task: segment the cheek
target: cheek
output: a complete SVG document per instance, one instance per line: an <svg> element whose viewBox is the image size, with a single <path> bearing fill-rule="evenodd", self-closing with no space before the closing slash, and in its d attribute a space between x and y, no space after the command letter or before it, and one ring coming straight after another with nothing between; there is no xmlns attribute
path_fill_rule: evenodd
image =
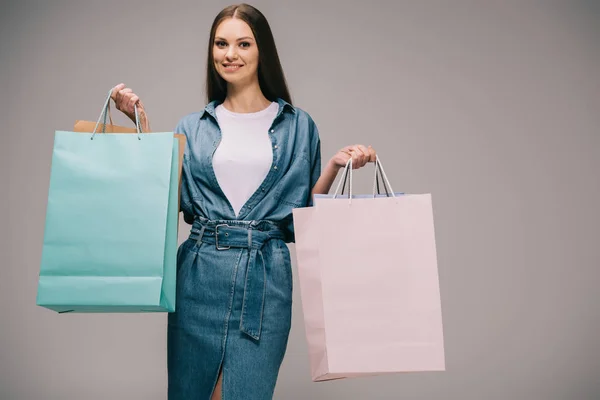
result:
<svg viewBox="0 0 600 400"><path fill-rule="evenodd" d="M259 62L258 52L253 52L255 53L250 53L246 55L246 63L249 68L249 70L253 71L257 70Z"/></svg>
<svg viewBox="0 0 600 400"><path fill-rule="evenodd" d="M213 58L215 63L220 63L224 58L226 53L227 52L223 50L216 47L214 48L213 49Z"/></svg>

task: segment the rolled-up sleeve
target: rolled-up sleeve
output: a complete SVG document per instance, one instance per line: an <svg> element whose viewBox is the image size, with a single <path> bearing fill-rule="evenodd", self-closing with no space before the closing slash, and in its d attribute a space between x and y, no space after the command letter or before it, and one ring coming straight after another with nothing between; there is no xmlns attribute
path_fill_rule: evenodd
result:
<svg viewBox="0 0 600 400"><path fill-rule="evenodd" d="M189 167L189 153L190 139L188 135L188 129L186 129L186 123L185 118L182 118L177 125L174 132L179 134L183 134L186 138L186 144L183 157L181 174L180 211L183 212L184 220L187 224L192 224L194 219L193 213L192 196L190 190L189 179L191 178L189 175L190 168Z"/></svg>
<svg viewBox="0 0 600 400"><path fill-rule="evenodd" d="M311 194L312 190L317 182L321 175L321 142L318 129L314 121L310 117L309 122L310 152L310 185L309 198L307 202L308 207L313 205L313 198Z"/></svg>

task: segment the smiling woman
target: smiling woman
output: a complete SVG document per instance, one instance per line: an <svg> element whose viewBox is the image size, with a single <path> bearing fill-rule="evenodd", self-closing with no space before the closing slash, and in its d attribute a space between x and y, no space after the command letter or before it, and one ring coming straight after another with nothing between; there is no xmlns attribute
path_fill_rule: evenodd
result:
<svg viewBox="0 0 600 400"><path fill-rule="evenodd" d="M225 73L237 72L240 67L247 66L246 71L247 74L255 74L258 64L258 51L253 38L247 36L232 40L231 46L225 37L220 36L215 37L215 46L218 48L213 52L215 66L220 74ZM219 28L218 34L223 34L223 31L245 30L248 26L236 19L233 19L223 22ZM237 77L239 82L239 75Z"/></svg>
<svg viewBox="0 0 600 400"><path fill-rule="evenodd" d="M176 310L168 316L168 400L200 399L267 400L272 398L280 367L286 350L291 323L292 283L290 254L285 243L294 241L292 208L310 206L313 193L328 193L340 169L352 156L354 169L376 159L374 150L361 145L347 146L333 156L322 172L319 132L310 115L292 103L271 30L264 15L252 6L243 4L225 8L215 18L210 32L206 84L208 105L201 111L183 117L174 131L186 134L187 142L183 164L180 205L186 222L192 225L190 236L179 248L177 263L177 287ZM118 108L135 121L134 105L137 104L146 131L150 126L142 103L132 90L122 84L115 87L113 95Z"/></svg>
<svg viewBox="0 0 600 400"><path fill-rule="evenodd" d="M257 83L266 100L279 97L288 103L292 103L270 26L262 14L250 6L241 5L225 8L215 19L209 40L207 70L207 95L209 100L225 101L225 106L233 111L243 111L250 112L262 109L239 110L233 109L234 105L227 102L227 93L231 99L235 97L230 91ZM261 105L266 106L266 101Z"/></svg>

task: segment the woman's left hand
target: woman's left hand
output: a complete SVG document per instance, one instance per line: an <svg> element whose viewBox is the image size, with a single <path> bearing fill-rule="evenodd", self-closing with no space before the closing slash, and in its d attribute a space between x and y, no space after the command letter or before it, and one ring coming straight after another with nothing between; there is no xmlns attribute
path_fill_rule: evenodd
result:
<svg viewBox="0 0 600 400"><path fill-rule="evenodd" d="M352 157L352 169L358 169L363 167L369 162L376 162L376 151L370 146L366 147L363 145L356 145L346 146L333 156L330 162L337 169L344 168L349 159Z"/></svg>

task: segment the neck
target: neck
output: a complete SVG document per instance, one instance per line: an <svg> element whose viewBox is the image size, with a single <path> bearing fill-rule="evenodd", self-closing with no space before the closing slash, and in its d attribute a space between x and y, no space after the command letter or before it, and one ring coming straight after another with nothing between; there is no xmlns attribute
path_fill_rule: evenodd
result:
<svg viewBox="0 0 600 400"><path fill-rule="evenodd" d="M262 94L258 80L256 80L248 84L242 85L236 85L228 84L227 92L227 96L223 104L224 107L233 112L242 113L252 113L260 111L267 107L272 103Z"/></svg>

